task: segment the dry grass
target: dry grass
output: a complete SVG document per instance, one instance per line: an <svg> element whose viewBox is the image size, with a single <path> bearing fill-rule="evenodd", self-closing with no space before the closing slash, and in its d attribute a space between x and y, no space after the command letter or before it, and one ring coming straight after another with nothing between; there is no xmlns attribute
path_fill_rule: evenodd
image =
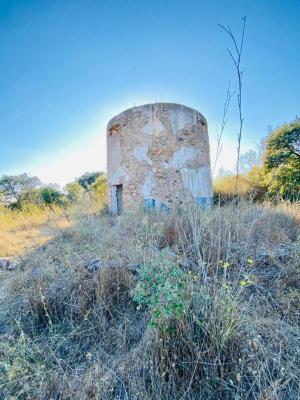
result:
<svg viewBox="0 0 300 400"><path fill-rule="evenodd" d="M11 272L6 286L5 303L0 301L2 336L0 359L0 397L6 399L73 399L190 400L213 399L252 400L299 399L299 260L299 208L295 205L282 204L275 207L268 205L241 204L237 207L227 206L205 212L191 207L175 212L163 214L129 213L117 218L101 215L97 212L73 211L68 215L69 225L63 229L52 223L50 228L52 239L24 255L19 272ZM133 301L133 291L144 282L150 288L142 304ZM172 280L164 274L163 265L153 261L163 254L168 266L181 271L179 286L176 273L171 270ZM84 266L87 260L101 258L103 268L90 273ZM171 330L165 330L148 325L151 318L163 319ZM185 306L174 315L179 297ZM134 266L140 266L141 273L134 272ZM162 290L156 295L158 286Z"/></svg>
<svg viewBox="0 0 300 400"><path fill-rule="evenodd" d="M42 227L49 223L52 218L56 220L61 216L62 210L57 207L51 209L47 207L42 207L31 204L25 210L12 210L4 208L0 208L0 257L9 257L23 254L26 249L35 247L42 244L47 241L47 236L42 234Z"/></svg>
<svg viewBox="0 0 300 400"><path fill-rule="evenodd" d="M36 247L45 243L52 238L52 234L58 229L64 229L70 226L76 219L77 213L88 215L101 211L105 205L102 199L98 200L93 193L85 193L79 204L74 205L67 208L63 208L53 205L51 207L32 204L23 207L22 210L0 207L0 257L11 257L22 256L28 249Z"/></svg>

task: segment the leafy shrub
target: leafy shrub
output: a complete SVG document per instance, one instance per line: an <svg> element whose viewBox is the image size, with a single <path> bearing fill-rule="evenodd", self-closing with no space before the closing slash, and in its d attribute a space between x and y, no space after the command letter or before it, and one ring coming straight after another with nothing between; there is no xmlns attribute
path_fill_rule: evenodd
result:
<svg viewBox="0 0 300 400"><path fill-rule="evenodd" d="M242 174L238 177L238 182L236 182L236 175L224 176L216 179L214 183L214 200L217 205L219 201L223 204L237 197L238 196L248 200L255 201L260 201L264 200L267 190L265 179L264 169L261 167L255 166L248 173Z"/></svg>
<svg viewBox="0 0 300 400"><path fill-rule="evenodd" d="M146 262L139 273L139 281L136 287L133 291L133 299L137 302L139 306L144 306L148 307L150 314L150 325L164 332L170 333L174 331L174 322L182 319L187 309L188 303L185 296L186 282L186 278L185 274L179 266L170 256L169 251L165 249L160 252L155 254L148 262Z"/></svg>
<svg viewBox="0 0 300 400"><path fill-rule="evenodd" d="M107 181L106 176L102 175L100 175L95 181L90 189L93 190L98 200L105 201L106 197L107 187Z"/></svg>
<svg viewBox="0 0 300 400"><path fill-rule="evenodd" d="M249 172L239 175L238 183L235 175L224 176L216 179L214 183L214 195L216 204L219 200L222 204L233 199L238 196L255 201L260 201L266 199L295 201L299 200L300 186L300 120L298 119L288 124L282 125L267 137L264 141L263 166L254 166Z"/></svg>
<svg viewBox="0 0 300 400"><path fill-rule="evenodd" d="M90 186L94 184L99 177L103 175L103 173L101 172L87 172L75 180L82 186L82 187L84 190L88 190Z"/></svg>
<svg viewBox="0 0 300 400"><path fill-rule="evenodd" d="M18 175L3 175L0 179L0 193L4 195L4 200L8 203L12 202L18 199L19 196L23 193L34 189L41 186L41 182L38 177L30 177L25 173Z"/></svg>
<svg viewBox="0 0 300 400"><path fill-rule="evenodd" d="M50 208L54 206L66 206L66 197L61 191L50 186L45 186L45 187L28 190L24 191L18 195L18 197L16 201L10 204L10 208L13 209L23 210L27 208L31 205L36 205L41 207L45 206L49 206Z"/></svg>
<svg viewBox="0 0 300 400"><path fill-rule="evenodd" d="M300 191L300 120L296 120L291 123L282 126L276 130L267 138L265 155L264 156L264 165L266 173L266 180L268 187L268 193L270 197L279 197L283 199L294 200L298 200Z"/></svg>
<svg viewBox="0 0 300 400"><path fill-rule="evenodd" d="M84 191L83 187L77 182L74 182L70 183L65 186L65 190L67 191L67 198L70 202L74 203L78 201L82 195L83 195Z"/></svg>
<svg viewBox="0 0 300 400"><path fill-rule="evenodd" d="M40 188L39 193L42 202L46 205L57 205L62 206L65 204L65 200L63 195L60 191L50 187Z"/></svg>
<svg viewBox="0 0 300 400"><path fill-rule="evenodd" d="M17 396L11 398L25 399L30 394L32 396L37 395L39 382L46 382L49 374L49 366L45 361L45 357L43 353L43 349L38 347L32 339L31 339L21 331L20 335L16 340L12 341L11 339L0 344L0 353L3 357L0 357L0 395L5 396L8 394ZM33 381L35 382L35 386L31 386Z"/></svg>

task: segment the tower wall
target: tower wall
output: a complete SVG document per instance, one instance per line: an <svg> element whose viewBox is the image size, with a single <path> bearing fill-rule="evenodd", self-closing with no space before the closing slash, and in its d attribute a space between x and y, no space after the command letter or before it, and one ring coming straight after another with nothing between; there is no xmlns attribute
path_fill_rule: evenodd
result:
<svg viewBox="0 0 300 400"><path fill-rule="evenodd" d="M123 112L110 120L107 129L107 163L108 185L108 200L109 208L114 212L118 212L122 208L136 208L142 205L154 209L167 208L181 204L186 200L193 200L202 205L210 205L212 201L212 190L209 143L207 123L203 115L197 111L183 105L168 103L155 103L132 108Z"/></svg>

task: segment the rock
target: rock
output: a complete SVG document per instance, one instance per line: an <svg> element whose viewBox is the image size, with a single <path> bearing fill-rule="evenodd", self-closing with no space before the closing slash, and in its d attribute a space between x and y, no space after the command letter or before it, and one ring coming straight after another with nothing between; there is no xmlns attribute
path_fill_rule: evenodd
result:
<svg viewBox="0 0 300 400"><path fill-rule="evenodd" d="M99 270L104 267L104 266L101 260L99 259L92 259L88 261L84 264L84 266L89 272L93 272Z"/></svg>
<svg viewBox="0 0 300 400"><path fill-rule="evenodd" d="M10 262L8 259L4 258L0 258L0 268L5 269L7 268Z"/></svg>
<svg viewBox="0 0 300 400"><path fill-rule="evenodd" d="M10 271L15 270L18 266L18 264L14 262L9 262L6 268L6 269Z"/></svg>
<svg viewBox="0 0 300 400"><path fill-rule="evenodd" d="M5 269L11 271L11 270L15 270L18 266L18 264L14 262L7 258L0 258L0 268Z"/></svg>

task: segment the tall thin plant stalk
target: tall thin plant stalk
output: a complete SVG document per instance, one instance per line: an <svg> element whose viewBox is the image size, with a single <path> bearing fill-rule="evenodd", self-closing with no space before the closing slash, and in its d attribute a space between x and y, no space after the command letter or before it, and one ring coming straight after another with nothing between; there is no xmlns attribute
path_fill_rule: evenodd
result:
<svg viewBox="0 0 300 400"><path fill-rule="evenodd" d="M242 82L243 72L241 65L243 50L245 32L246 22L246 17L242 18L243 23L242 32L240 40L238 40L234 34L229 26L225 27L224 25L219 24L220 27L228 34L231 39L233 43L233 50L226 48L234 64L237 77L237 95L239 118L238 142L237 151L237 158L236 177L235 190L237 193L238 189L239 171L241 143L244 119L243 115L242 100L242 92L243 80Z"/></svg>

